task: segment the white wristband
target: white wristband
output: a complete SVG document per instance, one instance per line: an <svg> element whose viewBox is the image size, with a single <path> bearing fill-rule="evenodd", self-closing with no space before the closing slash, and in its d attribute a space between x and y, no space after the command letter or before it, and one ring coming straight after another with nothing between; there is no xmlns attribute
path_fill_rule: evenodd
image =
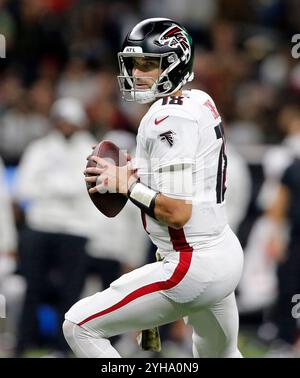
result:
<svg viewBox="0 0 300 378"><path fill-rule="evenodd" d="M135 182L130 188L128 191L128 196L131 201L142 210L149 215L154 218L155 218L154 209L156 196L160 193L150 188L139 182Z"/></svg>
<svg viewBox="0 0 300 378"><path fill-rule="evenodd" d="M146 186L140 183L136 183L133 188L130 194L130 198L143 204L144 206L149 207L153 198L157 193L157 192Z"/></svg>

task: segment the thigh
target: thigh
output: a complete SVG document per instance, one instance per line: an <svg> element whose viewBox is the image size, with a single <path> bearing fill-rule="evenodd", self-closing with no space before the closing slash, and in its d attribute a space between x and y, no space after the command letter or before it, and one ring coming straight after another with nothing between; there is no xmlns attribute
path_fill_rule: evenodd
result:
<svg viewBox="0 0 300 378"><path fill-rule="evenodd" d="M97 337L109 337L133 330L141 330L168 323L177 320L183 316L182 305L176 303L166 297L160 289L161 282L164 282L165 274L161 262L149 264L124 275L112 283L109 288L90 297L84 299L78 302L66 313L65 318L81 326L89 331Z"/></svg>
<svg viewBox="0 0 300 378"><path fill-rule="evenodd" d="M219 301L227 296L234 291L242 275L243 259L243 252L238 240L230 228L226 228L221 236L207 245L194 250L192 254L192 258L187 262L185 257L182 260L185 275L181 281L170 289L165 290L165 294L170 298L177 302L184 303L193 302L193 306L200 308ZM165 260L167 260L166 271L170 270L174 272L174 268L178 263L178 259L181 259L181 255L189 255L186 253L177 254L171 253L166 256ZM189 264L188 269L184 268Z"/></svg>
<svg viewBox="0 0 300 378"><path fill-rule="evenodd" d="M187 323L191 325L193 329L193 351L195 356L200 357L240 357L237 346L239 321L238 316L238 312L234 292L227 297L212 306L203 309L198 312L192 314L187 317Z"/></svg>

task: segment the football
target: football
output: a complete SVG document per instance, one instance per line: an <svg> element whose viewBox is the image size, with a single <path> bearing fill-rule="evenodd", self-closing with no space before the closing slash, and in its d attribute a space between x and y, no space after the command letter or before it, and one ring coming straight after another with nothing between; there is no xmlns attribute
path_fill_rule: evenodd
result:
<svg viewBox="0 0 300 378"><path fill-rule="evenodd" d="M126 203L128 199L127 197L119 193L101 193L97 192L92 194L88 192L90 197L92 201L99 211L108 217L114 217L122 210ZM97 156L101 158L107 159L111 163L113 163L118 166L123 166L127 164L127 159L125 154L121 152L119 148L115 144L108 140L104 140L97 145L93 151L92 155ZM98 164L96 162L89 160L86 167L94 167ZM96 185L95 183L87 183L87 190Z"/></svg>

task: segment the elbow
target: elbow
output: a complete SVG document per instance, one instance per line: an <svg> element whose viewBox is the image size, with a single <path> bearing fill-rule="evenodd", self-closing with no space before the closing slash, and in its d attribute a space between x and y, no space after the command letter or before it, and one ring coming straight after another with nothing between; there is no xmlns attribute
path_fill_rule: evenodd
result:
<svg viewBox="0 0 300 378"><path fill-rule="evenodd" d="M183 228L189 220L192 214L192 203L188 203L184 200L177 200L168 198L164 196L159 197L160 199L160 204L156 208L156 219L166 224L174 229L178 230Z"/></svg>
<svg viewBox="0 0 300 378"><path fill-rule="evenodd" d="M177 230L182 229L189 220L191 214L184 214L181 212L174 212L170 220L170 226L175 229Z"/></svg>
<svg viewBox="0 0 300 378"><path fill-rule="evenodd" d="M186 223L183 222L179 223L181 222L178 222L170 224L170 227L176 230L179 230L183 228Z"/></svg>

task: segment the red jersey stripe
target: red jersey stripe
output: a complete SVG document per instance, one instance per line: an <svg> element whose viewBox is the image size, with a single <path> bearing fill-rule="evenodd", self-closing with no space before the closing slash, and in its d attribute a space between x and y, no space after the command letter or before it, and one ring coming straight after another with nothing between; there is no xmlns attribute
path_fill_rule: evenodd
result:
<svg viewBox="0 0 300 378"><path fill-rule="evenodd" d="M172 275L169 279L165 281L161 281L149 284L137 289L125 297L120 301L114 305L106 309L92 315L77 324L80 326L94 319L107 314L120 308L124 306L134 300L140 297L157 291L170 289L177 285L183 279L187 272L189 268L191 262L192 256L192 247L187 244L183 230L176 230L169 227L169 232L173 246L176 251L180 252L179 262L174 271ZM182 247L184 247L184 251L180 251Z"/></svg>

